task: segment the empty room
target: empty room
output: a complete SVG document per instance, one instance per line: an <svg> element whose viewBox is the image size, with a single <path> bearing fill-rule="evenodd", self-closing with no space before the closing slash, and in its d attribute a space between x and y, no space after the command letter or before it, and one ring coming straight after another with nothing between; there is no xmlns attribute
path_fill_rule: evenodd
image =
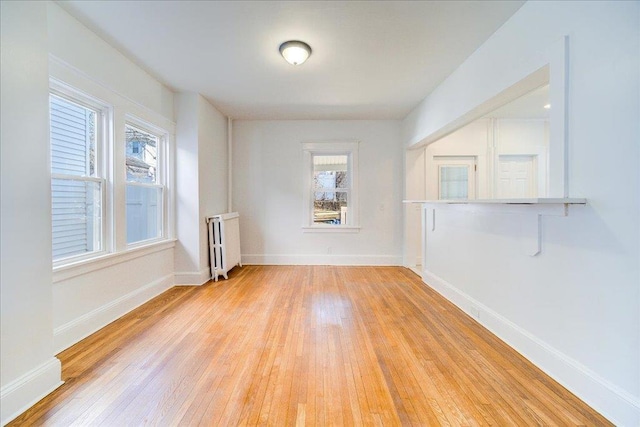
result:
<svg viewBox="0 0 640 427"><path fill-rule="evenodd" d="M1 286L0 425L103 426L351 425L640 426L640 1L0 1Z"/></svg>

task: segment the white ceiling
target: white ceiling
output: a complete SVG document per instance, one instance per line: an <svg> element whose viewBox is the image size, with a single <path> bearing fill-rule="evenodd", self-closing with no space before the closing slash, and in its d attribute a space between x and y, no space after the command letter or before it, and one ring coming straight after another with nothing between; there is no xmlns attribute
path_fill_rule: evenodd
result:
<svg viewBox="0 0 640 427"><path fill-rule="evenodd" d="M473 52L522 5L524 1L436 1L414 2L396 1L382 2L317 1L231 2L194 1L60 1L65 9L151 74L175 90L200 92L225 114L242 119L401 119ZM278 46L289 39L303 40L312 46L313 54L302 66L291 66L279 55Z"/></svg>
<svg viewBox="0 0 640 427"><path fill-rule="evenodd" d="M550 103L549 92L549 85L545 85L516 99L486 115L485 117L496 118L529 119L549 119L550 110L543 107Z"/></svg>

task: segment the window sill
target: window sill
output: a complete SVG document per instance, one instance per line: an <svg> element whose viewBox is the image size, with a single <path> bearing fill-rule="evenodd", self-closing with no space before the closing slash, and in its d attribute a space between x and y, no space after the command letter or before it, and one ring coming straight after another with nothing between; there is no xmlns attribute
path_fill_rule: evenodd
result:
<svg viewBox="0 0 640 427"><path fill-rule="evenodd" d="M166 240L158 241L148 244L134 247L121 252L109 253L86 259L80 260L62 265L53 267L53 282L54 284L68 279L74 277L89 273L115 265L140 257L173 248L177 239L168 239Z"/></svg>
<svg viewBox="0 0 640 427"><path fill-rule="evenodd" d="M330 226L308 226L302 227L303 233L358 233L361 227L357 226L335 226L328 225Z"/></svg>

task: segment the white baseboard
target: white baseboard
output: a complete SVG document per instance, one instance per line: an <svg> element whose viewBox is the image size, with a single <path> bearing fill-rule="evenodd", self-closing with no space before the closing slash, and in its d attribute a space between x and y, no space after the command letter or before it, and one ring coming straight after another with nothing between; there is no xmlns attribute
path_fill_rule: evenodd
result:
<svg viewBox="0 0 640 427"><path fill-rule="evenodd" d="M569 390L616 425L623 426L640 426L640 400L608 381L578 362L528 332L431 272L424 270L422 276L425 283L461 309Z"/></svg>
<svg viewBox="0 0 640 427"><path fill-rule="evenodd" d="M422 277L421 267L420 265L416 265L414 266L410 266L406 267L420 277Z"/></svg>
<svg viewBox="0 0 640 427"><path fill-rule="evenodd" d="M137 289L114 300L65 324L54 329L53 341L56 354L76 343L100 329L115 320L160 294L173 287L174 279L173 274L169 274Z"/></svg>
<svg viewBox="0 0 640 427"><path fill-rule="evenodd" d="M242 265L340 265L363 266L402 266L402 256L374 255L280 255L258 254L242 254Z"/></svg>
<svg viewBox="0 0 640 427"><path fill-rule="evenodd" d="M209 267L198 272L176 272L174 275L174 285L192 285L199 286L207 282L211 279L211 272Z"/></svg>
<svg viewBox="0 0 640 427"><path fill-rule="evenodd" d="M44 397L64 383L61 380L61 363L57 358L53 357L52 358L15 380L0 388L0 420L2 427L17 417Z"/></svg>

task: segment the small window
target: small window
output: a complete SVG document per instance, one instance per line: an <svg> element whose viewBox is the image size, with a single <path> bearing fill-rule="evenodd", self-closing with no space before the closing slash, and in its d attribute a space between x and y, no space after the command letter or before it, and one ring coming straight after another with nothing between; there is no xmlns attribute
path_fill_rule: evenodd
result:
<svg viewBox="0 0 640 427"><path fill-rule="evenodd" d="M335 225L347 224L347 218L349 206L349 190L350 192L348 163L349 155L313 155L313 168L314 192L313 199L314 203L313 216L313 224L337 224Z"/></svg>
<svg viewBox="0 0 640 427"><path fill-rule="evenodd" d="M469 168L466 166L440 166L440 199L447 199L451 200L456 199L468 199L469 195L468 187L469 179Z"/></svg>
<svg viewBox="0 0 640 427"><path fill-rule="evenodd" d="M312 229L338 229L357 228L357 196L356 189L357 143L307 143L303 147L305 155L305 183L307 190L305 194L304 227Z"/></svg>
<svg viewBox="0 0 640 427"><path fill-rule="evenodd" d="M475 176L476 162L475 157L453 156L434 156L434 160L437 167L438 191L438 198L443 200L475 199Z"/></svg>
<svg viewBox="0 0 640 427"><path fill-rule="evenodd" d="M166 188L160 172L163 136L127 123L125 130L126 134L126 207L127 229L127 243L131 244L163 237L164 204Z"/></svg>
<svg viewBox="0 0 640 427"><path fill-rule="evenodd" d="M104 115L101 109L78 100L54 92L50 96L50 130L52 209L52 246L53 260L58 261L102 251L103 247L104 193L105 184L104 171L101 166L103 141L101 129L103 125L102 119Z"/></svg>

